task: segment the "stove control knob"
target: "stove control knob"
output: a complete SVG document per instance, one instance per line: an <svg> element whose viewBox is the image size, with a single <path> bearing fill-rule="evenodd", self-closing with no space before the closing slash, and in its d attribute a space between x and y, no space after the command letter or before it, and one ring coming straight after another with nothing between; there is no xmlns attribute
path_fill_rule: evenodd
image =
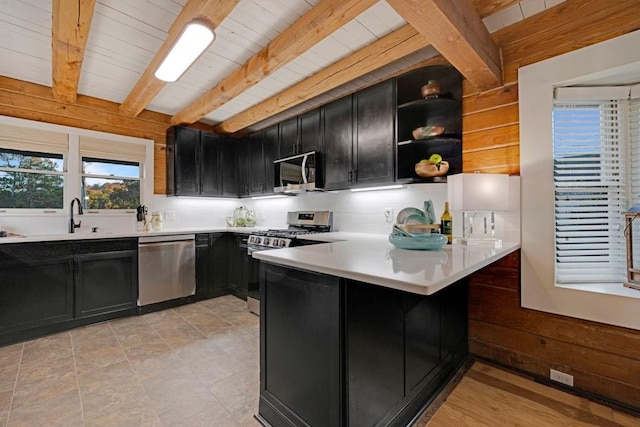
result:
<svg viewBox="0 0 640 427"><path fill-rule="evenodd" d="M255 243L255 236L250 236L248 240L248 243Z"/></svg>
<svg viewBox="0 0 640 427"><path fill-rule="evenodd" d="M285 245L285 240L281 239L280 241L279 239L278 246L280 247L284 247Z"/></svg>
<svg viewBox="0 0 640 427"><path fill-rule="evenodd" d="M263 244L268 245L270 245L271 241L271 239L267 237L268 238L264 238Z"/></svg>

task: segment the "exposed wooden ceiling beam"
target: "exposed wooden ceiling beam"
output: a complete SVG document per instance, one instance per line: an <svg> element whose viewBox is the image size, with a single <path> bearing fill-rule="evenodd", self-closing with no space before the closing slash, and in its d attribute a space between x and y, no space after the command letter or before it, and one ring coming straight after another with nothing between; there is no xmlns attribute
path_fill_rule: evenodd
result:
<svg viewBox="0 0 640 427"><path fill-rule="evenodd" d="M288 88L276 95L250 108L215 126L214 130L219 133L232 133L242 129L266 118L281 112L353 80L429 45L426 39L410 25L406 25L347 57L334 63L308 78Z"/></svg>
<svg viewBox="0 0 640 427"><path fill-rule="evenodd" d="M198 99L178 113L172 119L172 124L193 123L259 82L270 74L294 59L375 4L379 0L321 0L318 4L251 58L241 67L237 69Z"/></svg>
<svg viewBox="0 0 640 427"><path fill-rule="evenodd" d="M470 0L474 7L482 17L486 17L515 4L522 2L524 0Z"/></svg>
<svg viewBox="0 0 640 427"><path fill-rule="evenodd" d="M345 58L329 66L312 76L288 88L266 100L257 104L219 124L214 127L215 131L219 133L234 133L274 115L284 111L377 69L405 56L428 46L429 42L412 27L408 25L388 35ZM490 15L520 1L521 0L501 0L499 7L494 4L496 0L475 0L478 13L483 17Z"/></svg>
<svg viewBox="0 0 640 427"><path fill-rule="evenodd" d="M215 29L233 9L240 0L189 0L171 26L166 39L142 75L120 107L120 112L125 115L135 117L152 101L167 83L158 79L154 75L157 68L178 38L187 23L196 18L206 19Z"/></svg>
<svg viewBox="0 0 640 427"><path fill-rule="evenodd" d="M386 0L390 5L411 25L424 35L435 48L472 83L481 91L490 89L500 86L502 82L502 68L500 50L483 23L478 12L469 0Z"/></svg>
<svg viewBox="0 0 640 427"><path fill-rule="evenodd" d="M76 103L78 86L83 58L95 7L95 0L53 0L52 7L52 89L54 99L67 103Z"/></svg>

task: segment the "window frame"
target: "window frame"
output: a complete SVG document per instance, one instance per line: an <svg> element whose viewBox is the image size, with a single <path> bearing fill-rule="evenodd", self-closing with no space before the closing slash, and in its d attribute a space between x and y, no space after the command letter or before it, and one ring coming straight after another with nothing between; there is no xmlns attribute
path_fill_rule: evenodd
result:
<svg viewBox="0 0 640 427"><path fill-rule="evenodd" d="M87 207L85 191L85 178L104 179L117 180L138 181L139 183L140 193L138 203L140 206L142 203L144 162L126 160L106 159L91 157L80 156L79 160L80 170L80 187L79 189L83 206L86 209L87 213L112 213L110 214L121 212L128 213L136 207L115 209L103 209L89 208ZM137 165L138 169L138 177L131 177L108 175L102 175L86 173L85 174L83 166L86 159L93 160L97 162L116 164L125 165L123 164Z"/></svg>
<svg viewBox="0 0 640 427"><path fill-rule="evenodd" d="M640 66L640 30L520 68L518 79L520 130L521 218L522 253L521 262L521 305L526 308L605 323L640 330L640 318L637 314L637 306L640 292L619 286L556 286L554 278L554 213L552 142L552 112L555 87L581 84L635 72Z"/></svg>
<svg viewBox="0 0 640 427"><path fill-rule="evenodd" d="M33 157L44 157L55 158L59 156L62 161L62 171L49 171L33 169L17 168L12 168L0 166L0 173L5 172L14 172L43 175L53 175L62 177L62 207L28 208L13 208L0 206L0 212L7 212L17 213L26 212L55 211L64 208L66 173L66 168L68 153L58 153L23 150L19 150L12 148L8 148L0 147L0 152L12 152Z"/></svg>
<svg viewBox="0 0 640 427"><path fill-rule="evenodd" d="M38 209L0 208L0 223L3 216L18 218L23 217L66 217L69 213L69 207L73 199L81 195L80 189L82 184L81 169L80 139L89 138L98 139L120 145L124 143L138 145L145 159L140 162L141 185L140 192L140 204L149 205L154 195L153 179L154 165L154 140L114 134L103 132L23 119L0 115L0 125L5 125L23 129L25 134L53 132L64 136L68 148L62 152L64 159L64 174L63 207L55 209ZM92 210L86 212L98 216L116 216L129 215L136 212L135 209L97 210ZM27 146L25 151L29 151Z"/></svg>

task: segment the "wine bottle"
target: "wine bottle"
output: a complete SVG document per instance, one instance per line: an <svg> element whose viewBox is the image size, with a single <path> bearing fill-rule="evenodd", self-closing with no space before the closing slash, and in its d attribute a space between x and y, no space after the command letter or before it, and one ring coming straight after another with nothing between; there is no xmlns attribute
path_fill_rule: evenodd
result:
<svg viewBox="0 0 640 427"><path fill-rule="evenodd" d="M445 202L444 211L441 217L441 231L447 238L448 244L452 244L452 217L449 211L449 206L448 202Z"/></svg>

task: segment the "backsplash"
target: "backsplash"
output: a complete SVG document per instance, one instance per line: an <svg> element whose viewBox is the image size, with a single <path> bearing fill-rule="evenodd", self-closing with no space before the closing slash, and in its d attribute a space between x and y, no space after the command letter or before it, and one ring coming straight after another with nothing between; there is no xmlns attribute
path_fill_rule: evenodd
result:
<svg viewBox="0 0 640 427"><path fill-rule="evenodd" d="M150 212L159 211L164 215L168 212L173 212L175 220L164 220L163 229L174 230L225 226L225 217L232 215L234 208L243 205L256 211L257 227L286 228L286 212L301 210L331 210L334 214L334 227L336 231L385 234L390 232L391 224L386 222L384 212L387 207L393 210L393 222L400 210L406 207L423 208L425 200L432 199L437 219L441 216L447 196L447 184L414 184L401 189L360 192L343 191L307 193L285 198L256 200L250 199L214 199L153 196L147 204ZM68 210L58 214L0 215L0 229L27 235L58 234L67 233L68 221ZM91 227L99 227L101 232L135 232L135 212L128 215L87 214L76 218L82 221L82 227L76 231L80 233L91 232ZM519 238L519 210L497 215L499 237L505 238L503 230L512 238ZM460 236L460 214L452 212L454 219L454 236Z"/></svg>
<svg viewBox="0 0 640 427"><path fill-rule="evenodd" d="M283 227L287 211L294 210L331 210L334 214L334 230L339 231L371 233L389 233L391 229L391 224L385 222L384 209L393 208L393 222L401 209L411 206L422 209L425 200L432 199L437 217L441 215L447 195L447 184L418 184L395 190L385 190L362 192L341 191L337 192L307 193L288 199L251 200L251 206L257 214L259 226L278 227Z"/></svg>

